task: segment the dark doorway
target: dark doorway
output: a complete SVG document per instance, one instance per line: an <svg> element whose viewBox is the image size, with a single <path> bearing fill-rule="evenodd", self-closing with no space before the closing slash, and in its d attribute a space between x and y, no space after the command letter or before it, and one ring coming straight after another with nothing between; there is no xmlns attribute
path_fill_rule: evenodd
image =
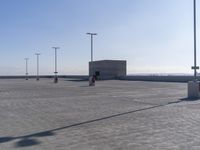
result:
<svg viewBox="0 0 200 150"><path fill-rule="evenodd" d="M100 71L95 71L96 80L99 79L100 79Z"/></svg>

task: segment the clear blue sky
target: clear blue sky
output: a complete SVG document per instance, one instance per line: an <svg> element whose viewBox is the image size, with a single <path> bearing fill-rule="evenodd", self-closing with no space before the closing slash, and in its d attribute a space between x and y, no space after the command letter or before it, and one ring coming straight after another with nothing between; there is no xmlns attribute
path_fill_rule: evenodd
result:
<svg viewBox="0 0 200 150"><path fill-rule="evenodd" d="M52 74L54 71L54 52L51 46L60 46L61 48L58 52L58 70L59 74L88 74L88 62L90 59L90 38L84 33L89 32L97 32L98 34L94 40L94 60L109 59L120 59L127 60L128 64L128 73L192 73L191 67L193 64L193 0L0 0L0 48L1 52L0 67L0 75L7 75L24 74L25 70L25 64L24 57L30 57L29 70L30 74L36 74L36 57L33 53L38 52L42 53L40 61L40 69L41 74ZM198 1L197 6L197 31L198 41L200 41L199 37L200 9L200 4ZM200 52L199 48L200 42L197 43L198 55L200 57ZM200 61L198 56L198 65Z"/></svg>

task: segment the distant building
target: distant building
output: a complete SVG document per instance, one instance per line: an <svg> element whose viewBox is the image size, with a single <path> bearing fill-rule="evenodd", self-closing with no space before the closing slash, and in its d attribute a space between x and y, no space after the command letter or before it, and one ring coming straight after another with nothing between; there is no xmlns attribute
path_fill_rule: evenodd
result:
<svg viewBox="0 0 200 150"><path fill-rule="evenodd" d="M95 75L100 79L106 79L115 78L121 76L126 76L127 69L126 68L126 61L124 60L99 60L101 61L97 61L89 62L89 74L90 76Z"/></svg>

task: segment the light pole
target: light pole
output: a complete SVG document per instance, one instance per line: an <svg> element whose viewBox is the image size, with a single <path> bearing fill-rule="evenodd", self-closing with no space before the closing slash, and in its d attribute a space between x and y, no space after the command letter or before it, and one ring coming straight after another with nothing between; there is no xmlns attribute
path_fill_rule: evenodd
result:
<svg viewBox="0 0 200 150"><path fill-rule="evenodd" d="M37 75L36 80L39 81L39 57L40 53L35 53L35 54L37 57Z"/></svg>
<svg viewBox="0 0 200 150"><path fill-rule="evenodd" d="M59 47L52 47L55 51L55 72L54 72L55 74L54 79L54 83L58 83L58 78L57 73L58 75L57 68L57 50L61 48Z"/></svg>
<svg viewBox="0 0 200 150"><path fill-rule="evenodd" d="M196 82L197 78L197 69L199 69L198 65L197 67L196 54L196 0L193 1L193 5L194 9L193 7L194 11L194 66L191 68L194 69L194 79Z"/></svg>
<svg viewBox="0 0 200 150"><path fill-rule="evenodd" d="M91 63L93 60L93 36L98 34L96 33L85 33L91 36Z"/></svg>
<svg viewBox="0 0 200 150"><path fill-rule="evenodd" d="M194 69L194 81L189 81L188 84L188 99L194 100L195 99L199 99L200 97L200 89L199 91L200 85L200 81L198 81L197 76L197 69L199 69L199 66L197 66L196 57L196 0L193 0L193 7L194 19L193 17L194 21L193 19L194 23L194 66L192 66L192 69Z"/></svg>
<svg viewBox="0 0 200 150"><path fill-rule="evenodd" d="M25 58L26 66L26 75L25 73L26 77L26 80L28 80L28 62L29 58Z"/></svg>

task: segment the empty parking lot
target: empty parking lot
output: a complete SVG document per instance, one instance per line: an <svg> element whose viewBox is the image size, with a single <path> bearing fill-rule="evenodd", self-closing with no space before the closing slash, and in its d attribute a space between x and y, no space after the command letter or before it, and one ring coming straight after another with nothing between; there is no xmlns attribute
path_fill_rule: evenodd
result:
<svg viewBox="0 0 200 150"><path fill-rule="evenodd" d="M97 82L95 87L88 87L88 82L64 79L60 79L58 84L54 84L51 79L42 79L38 82L33 79L27 81L20 79L0 80L0 150L22 149L29 150L41 150L45 149L52 150L129 150L143 150L178 149L176 150L200 149L200 101L189 101L186 99L187 93L187 83L182 83L147 82L135 81L120 81L114 80Z"/></svg>

